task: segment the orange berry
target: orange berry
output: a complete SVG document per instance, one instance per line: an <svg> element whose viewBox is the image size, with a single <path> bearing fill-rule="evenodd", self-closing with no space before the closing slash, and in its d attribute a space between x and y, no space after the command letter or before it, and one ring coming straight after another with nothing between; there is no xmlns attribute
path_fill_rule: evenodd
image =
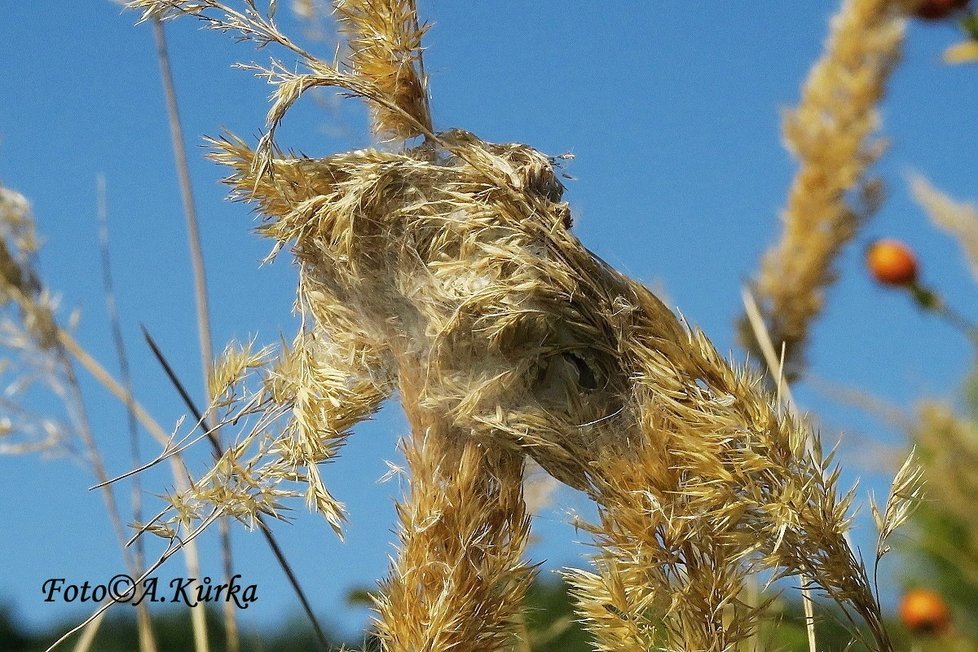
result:
<svg viewBox="0 0 978 652"><path fill-rule="evenodd" d="M887 239L874 242L868 249L866 253L866 263L872 276L880 283L885 285L900 286L911 284L916 281L918 270L917 260L911 249L900 241Z"/></svg>
<svg viewBox="0 0 978 652"><path fill-rule="evenodd" d="M918 17L927 20L940 20L947 17L957 10L965 8L970 0L922 0L913 13Z"/></svg>
<svg viewBox="0 0 978 652"><path fill-rule="evenodd" d="M926 589L914 589L907 592L903 597L899 606L899 613L901 621L911 632L923 634L939 634L945 629L949 622L950 616L948 608L942 597L936 592Z"/></svg>

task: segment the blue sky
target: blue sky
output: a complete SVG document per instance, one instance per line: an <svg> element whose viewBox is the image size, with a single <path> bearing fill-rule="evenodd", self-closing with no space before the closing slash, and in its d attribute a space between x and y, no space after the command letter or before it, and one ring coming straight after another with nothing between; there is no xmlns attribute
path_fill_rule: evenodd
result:
<svg viewBox="0 0 978 652"><path fill-rule="evenodd" d="M423 18L432 22L426 58L436 128L462 127L495 142L524 142L550 154L573 153L568 191L579 237L599 256L634 277L666 291L669 302L739 360L732 325L740 310L740 288L777 232L778 217L795 165L780 145L780 111L796 102L801 83L820 50L836 2L678 3L451 2L421 1ZM46 245L40 258L44 279L61 296L65 312L81 310L78 338L111 369L115 367L99 277L95 215L97 174L107 178L113 262L120 308L140 400L168 427L184 413L182 406L139 337L138 324L148 326L196 396L201 394L189 258L151 30L108 1L8 4L0 34L0 182L30 197ZM939 61L943 48L957 38L952 27L912 25L904 62L894 75L881 115L890 150L875 170L889 184L889 200L840 261L841 277L815 330L810 356L814 376L859 388L905 408L924 395L953 396L973 360L965 340L946 325L918 314L903 296L877 288L861 273L861 248L875 236L896 236L913 243L925 272L965 314L978 315L973 281L955 243L929 225L909 197L903 175L916 169L955 197L976 199L978 85L974 68L948 68ZM252 232L254 218L246 206L224 202L223 171L203 158L202 138L227 129L250 139L262 128L269 88L231 63L267 60L267 54L180 20L168 32L199 208L218 348L233 337L270 343L293 333L294 272L286 258L260 268L270 245ZM68 458L1 457L0 596L25 623L39 625L85 609L41 603L39 586L50 576L102 582L122 569L100 499L84 466ZM325 621L352 632L369 614L344 604L344 593L382 577L393 549L393 505L399 482L379 483L406 428L397 406L358 429L338 462L324 469L329 485L351 511L346 543L338 542L323 522L296 503L294 525L276 525L276 532ZM884 494L885 486L858 450L867 438L899 444L900 434L804 383L795 389L802 406L817 413L826 441L846 433L845 479ZM369 145L362 108L352 99L328 108L310 99L300 104L280 131L280 143L314 156ZM247 581L259 584L259 601L240 616L248 627L278 623L297 609L261 537L235 529L237 565ZM581 497L565 489L537 520L539 542L530 553L548 570L582 563L582 537L566 524L569 511L588 509ZM112 473L129 469L124 412L85 378L93 421ZM148 494L170 489L165 473L149 472L142 481ZM218 576L219 560L208 553L203 570ZM296 35L302 31L282 8L283 27ZM183 573L178 561L159 572L166 579Z"/></svg>

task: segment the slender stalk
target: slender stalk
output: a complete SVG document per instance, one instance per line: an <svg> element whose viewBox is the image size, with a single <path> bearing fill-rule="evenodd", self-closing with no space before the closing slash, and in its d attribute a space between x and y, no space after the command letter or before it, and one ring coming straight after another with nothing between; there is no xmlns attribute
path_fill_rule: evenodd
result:
<svg viewBox="0 0 978 652"><path fill-rule="evenodd" d="M917 281L913 281L904 287L921 310L937 315L968 338L972 345L978 347L978 324L947 304L939 292L924 285Z"/></svg>
<svg viewBox="0 0 978 652"><path fill-rule="evenodd" d="M58 328L57 337L60 347L93 376L100 383L128 407L147 431L165 447L169 446L169 437L163 429L133 397L131 393L96 360L65 330ZM189 576L200 577L196 542L191 539L185 539L182 547ZM188 490L188 484L185 467L179 457L169 456L176 489L181 492ZM194 640L204 645L197 650L207 650L206 634L201 630L194 620ZM191 613L193 621L196 613L203 617L203 611L195 609ZM100 477L100 483L108 484L108 477ZM154 565L150 570L155 569L159 565Z"/></svg>
<svg viewBox="0 0 978 652"><path fill-rule="evenodd" d="M184 211L195 287L195 298L197 313L198 336L204 384L207 388L208 373L213 363L213 350L210 323L209 304L204 263L196 207L190 175L176 93L170 63L163 25L160 20L153 20L154 35L157 47L157 53L166 100L171 136Z"/></svg>
<svg viewBox="0 0 978 652"><path fill-rule="evenodd" d="M767 368L772 375L776 375L776 381L779 397L783 397L791 414L796 417L799 413L789 387L783 378L783 355L779 360L774 351L774 347L758 307L751 294L745 288L743 295L746 315L753 330L753 334L764 357ZM813 606L813 598L810 578L803 575L801 579L801 587L808 644L810 652L817 652L817 646ZM812 451L811 439L806 438L806 450L810 455Z"/></svg>
<svg viewBox="0 0 978 652"><path fill-rule="evenodd" d="M93 435L87 411L72 361L63 347L57 346L57 357L65 375L68 396L66 398L70 403L77 429L86 449L88 461L99 483L106 483L108 478L103 459ZM127 539L113 489L110 485L104 484L101 489L113 530L121 549L126 566L134 575L140 567L130 553L126 546ZM155 652L156 646L151 631L146 630L150 622L147 605L142 603L137 606L139 629L140 650L144 652ZM89 632L92 637L95 632Z"/></svg>
<svg viewBox="0 0 978 652"><path fill-rule="evenodd" d="M216 426L212 428L207 422L204 415L194 402L185 386L179 378L160 348L145 326L141 324L141 330L144 338L154 356L160 364L169 380L196 421L207 434L207 438L210 442L215 456L220 457L223 453L223 449L219 439L215 436Z"/></svg>
<svg viewBox="0 0 978 652"><path fill-rule="evenodd" d="M115 377L109 372L67 332L59 329L57 335L58 341L65 350L108 391L124 404L128 406L139 423L159 442L164 446L168 446L170 442L170 437L162 427Z"/></svg>
<svg viewBox="0 0 978 652"><path fill-rule="evenodd" d="M108 477L90 429L86 410L80 392L80 388L71 362L66 351L59 346L59 354L66 373L68 386L72 394L78 421L80 433L89 451L90 462L100 484L113 527L122 547L124 556L128 566L134 574L137 569L126 548L126 538L112 488L108 483ZM195 649L199 652L207 652L208 648L204 618L205 614L203 608L194 608L191 613L194 629ZM200 577L200 568L196 545L185 547L184 552L188 570L192 577ZM140 632L140 643L153 640ZM142 602L136 609L145 611L148 607ZM139 619L149 621L148 612ZM151 643L152 647L147 649L155 650L155 643ZM199 613L200 624L196 621Z"/></svg>
<svg viewBox="0 0 978 652"><path fill-rule="evenodd" d="M779 398L783 398L792 416L797 417L799 413L788 384L784 380L784 357L778 358L775 353L773 344L759 308L750 292L744 289L742 295L746 316L752 329L754 338L764 357L767 368L775 378ZM805 575L801 575L801 590L807 637L810 652L817 652L817 645L811 584L811 579ZM806 439L806 451L811 455L813 443L810 437Z"/></svg>
<svg viewBox="0 0 978 652"><path fill-rule="evenodd" d="M90 451L91 462L99 481L97 485L103 492L114 529L119 537L127 564L132 564L127 549L127 543L111 489L110 482L91 434L73 362L80 364L101 384L126 405L152 436L162 443L165 448L169 448L170 438L162 428L117 380L66 331L55 323L52 318L50 325L52 332L52 345L65 374L70 395L66 399L75 410L74 417L79 425L80 435ZM169 455L175 486L179 493L188 490L187 470L178 456ZM182 545L189 575L193 577L199 577L199 568L196 544L190 536ZM9 286L6 290L25 312L34 309L31 299L15 286ZM48 649L53 649L70 635L88 626L98 614L94 616L69 632ZM195 638L204 644L202 649L206 651L206 636L199 631L199 626L195 624ZM204 615L202 610L193 610L191 614L200 613L201 620ZM160 561L145 573L144 577L159 565ZM98 613L115 603L110 601Z"/></svg>
<svg viewBox="0 0 978 652"><path fill-rule="evenodd" d="M522 495L523 454L485 445L452 429L449 421L436 411L423 408L423 383L401 368L400 393L413 436L403 447L412 474L409 495L396 506L401 526L399 551L378 602L377 633L385 652L480 650L488 652L514 649L524 628L519 615L533 572L522 558L530 525Z"/></svg>
<svg viewBox="0 0 978 652"><path fill-rule="evenodd" d="M106 310L110 323L110 329L119 364L120 379L131 399L132 385L128 358L121 329L118 310L115 298L113 279L111 269L111 257L109 245L108 218L105 177L100 174L97 180L97 212L101 268ZM130 447L130 458L135 466L140 460L137 421L131 406L132 400L126 401L127 425ZM141 482L136 478L133 482L132 498L134 518L137 522L141 520ZM144 549L142 542L137 542L134 548L136 562L141 565Z"/></svg>
<svg viewBox="0 0 978 652"><path fill-rule="evenodd" d="M299 582L285 555L271 531L270 527L260 513L256 517L262 533L298 598L303 609L313 628L318 639L324 650L329 649L329 642L314 613L310 602ZM151 350L163 368L168 378L174 386L192 415L208 435L216 458L220 458L224 451L221 444L217 438L213 436L214 429L209 426L203 414L193 401L189 393L148 331L143 327L143 334Z"/></svg>
<svg viewBox="0 0 978 652"><path fill-rule="evenodd" d="M133 581L133 586L138 586L172 556L181 550L186 550L203 531L212 524L217 517L216 511L204 519L196 529L187 532L185 536L176 539L176 543L171 543L155 562ZM51 652L74 634L86 628L94 621L102 616L108 608L115 604L116 600L108 599L84 621L66 632L46 649L45 652Z"/></svg>
<svg viewBox="0 0 978 652"><path fill-rule="evenodd" d="M132 385L128 358L121 329L111 270L111 260L109 244L108 215L105 177L100 174L97 180L97 212L100 254L103 288L113 341L117 355L121 381L132 399ZM140 604L137 613L140 649L149 652L153 652L157 649L150 616L144 604ZM126 403L126 408L131 460L134 467L139 465L140 458L137 421L129 399ZM133 479L131 493L133 520L142 523L141 484L138 476ZM136 568L142 568L144 563L144 543L140 536L133 547L133 561Z"/></svg>
<svg viewBox="0 0 978 652"><path fill-rule="evenodd" d="M104 611L98 617L94 619L86 625L72 652L88 652L91 648L98 631L104 619Z"/></svg>
<svg viewBox="0 0 978 652"><path fill-rule="evenodd" d="M801 578L801 587L803 598L803 605L807 637L810 652L817 652L817 644L815 627L814 610L812 601L813 597L811 587L812 581L804 574Z"/></svg>
<svg viewBox="0 0 978 652"><path fill-rule="evenodd" d="M86 407L81 393L81 389L71 360L61 347L56 347L56 354L58 362L64 374L67 393L66 400L85 448L89 464L100 483L106 482L108 478L103 459L94 438L91 428ZM128 556L125 546L126 538L122 521L114 495L111 487L107 485L101 488L106 506L114 532L128 560Z"/></svg>
<svg viewBox="0 0 978 652"><path fill-rule="evenodd" d="M153 19L153 29L161 75L166 100L171 136L184 210L188 239L188 244L193 270L197 316L198 336L205 393L209 385L208 380L213 362L213 350L206 276L196 208L186 152L176 93L163 26L159 19ZM240 645L235 609L231 602L225 602L223 608L228 652L238 652ZM228 582L234 574L229 525L227 519L220 519L219 523L224 575ZM211 435L219 444L220 440L219 430L215 429ZM207 395L207 404L214 397Z"/></svg>

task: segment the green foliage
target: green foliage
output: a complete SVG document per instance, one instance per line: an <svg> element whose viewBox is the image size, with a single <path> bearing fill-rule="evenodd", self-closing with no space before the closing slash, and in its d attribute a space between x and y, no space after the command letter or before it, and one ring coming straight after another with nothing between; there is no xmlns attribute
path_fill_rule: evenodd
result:
<svg viewBox="0 0 978 652"><path fill-rule="evenodd" d="M545 581L537 580L526 595L526 628L533 652L587 652L592 649L587 635L575 618L572 601L569 595L567 585L562 581Z"/></svg>
<svg viewBox="0 0 978 652"><path fill-rule="evenodd" d="M241 637L241 652L303 652L320 648L311 626L298 619L270 633L244 633ZM72 620L37 632L29 632L14 619L9 609L0 608L0 652L39 652L44 650L66 630L78 624ZM100 652L130 652L139 649L137 627L134 610L118 608L114 613L110 613L100 627L91 649ZM189 611L167 610L153 614L153 629L160 652L194 650L193 633ZM206 610L211 650L224 650L223 618L217 610ZM337 637L326 631L332 649L340 649L344 643ZM62 649L69 649L75 641L71 640Z"/></svg>
<svg viewBox="0 0 978 652"><path fill-rule="evenodd" d="M0 604L0 650L4 651L27 650L31 644L30 638L21 629L14 620L12 615L11 610L8 606Z"/></svg>
<svg viewBox="0 0 978 652"><path fill-rule="evenodd" d="M925 586L939 592L957 614L971 616L967 618L956 618L956 627L975 635L974 614L978 614L978 579L975 575L977 561L958 543L969 540L969 529L966 523L943 510L939 504L925 503L914 517L915 535L913 539L913 553L915 561L905 579L908 584Z"/></svg>

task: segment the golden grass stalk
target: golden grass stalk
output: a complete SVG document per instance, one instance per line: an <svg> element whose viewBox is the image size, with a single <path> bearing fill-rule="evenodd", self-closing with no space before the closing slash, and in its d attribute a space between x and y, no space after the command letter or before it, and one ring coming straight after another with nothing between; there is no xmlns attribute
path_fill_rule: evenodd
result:
<svg viewBox="0 0 978 652"><path fill-rule="evenodd" d="M61 378L59 393L74 421L74 429L84 445L87 462L99 481L108 480L103 459L94 438L73 366L65 350L59 344L57 334L59 329L54 314L54 305L49 301L41 283L32 266L37 240L33 233L34 222L27 201L0 187L2 200L0 217L0 308L9 303L20 309L24 324L22 345L25 349L31 345L38 351L50 355L52 362L49 372ZM121 544L125 542L122 523L111 487L103 487L103 495L112 525ZM8 209L15 205L17 212Z"/></svg>
<svg viewBox="0 0 978 652"><path fill-rule="evenodd" d="M919 423L913 434L927 468L930 489L934 495L941 497L942 507L961 519L973 523L970 529L978 534L978 512L975 508L974 496L978 494L978 478L972 473L978 462L978 426L972 421L959 417L946 405L935 402L926 402L921 405L918 411Z"/></svg>
<svg viewBox="0 0 978 652"><path fill-rule="evenodd" d="M451 432L438 432L438 420L426 427L431 418L416 414L411 420L417 434L404 446L411 473L410 495L397 507L401 526L399 554L377 600L376 630L385 650L403 652L419 650L450 651L512 650L517 638L521 606L533 572L521 559L530 527L521 492L522 455L513 450L496 450Z"/></svg>
<svg viewBox="0 0 978 652"><path fill-rule="evenodd" d="M881 155L881 141L874 137L879 122L876 107L884 95L886 83L900 56L904 30L900 8L891 0L845 0L832 21L832 32L821 58L810 71L798 106L784 117L783 132L786 147L800 161L782 217L783 229L779 241L766 252L756 282L758 298L776 348L786 342L789 380L800 370L809 326L822 310L825 288L835 280L834 263L845 244L854 237L861 223L874 211L879 202L880 188L866 177L866 169ZM749 331L742 330L742 340L753 348Z"/></svg>
<svg viewBox="0 0 978 652"><path fill-rule="evenodd" d="M108 476L102 455L92 430L74 364L67 349L61 344L59 336L62 331L55 317L55 308L33 267L37 249L37 239L34 233L34 220L27 199L0 186L0 310L13 305L20 313L20 323L9 319L2 329L7 333L21 333L7 343L12 352L18 353L37 368L35 372L65 405L73 423L72 431L82 443L84 460L98 481L112 529L121 549L123 560L130 573L135 573L140 567L140 558L127 548L123 521L113 489L107 484ZM156 646L150 626L148 607L140 604L137 608L140 651L155 652ZM80 646L84 646L84 638L93 638L101 621L94 621L86 630ZM27 379L33 374L25 373Z"/></svg>
<svg viewBox="0 0 978 652"><path fill-rule="evenodd" d="M952 236L956 238L968 260L973 275L978 281L978 208L975 204L956 201L946 194L937 189L921 175L912 175L909 180L910 187L914 197L934 224Z"/></svg>
<svg viewBox="0 0 978 652"><path fill-rule="evenodd" d="M86 625L82 631L72 652L87 652L91 649L98 631L104 619L104 611L99 616ZM144 649L141 639L140 646L140 650ZM141 631L139 636L142 637Z"/></svg>
<svg viewBox="0 0 978 652"><path fill-rule="evenodd" d="M294 415L276 444L256 457L267 464L240 463L213 488L228 489L229 482L264 487L304 463L313 491L325 491L313 465L334 455L348 428L374 410L394 378L415 433L406 451L415 473L411 495L401 507L402 551L379 601L381 634L390 649L503 649L514 631L512 604L527 579L526 567L519 559L526 515L520 492L519 454L528 454L556 478L589 492L598 504L596 574L576 576L581 613L604 650L732 649L753 631L757 610L739 596L744 574L764 567L781 576L805 574L870 631L872 649L891 649L865 569L845 540L851 496L837 493L837 475L806 424L789 417L751 374L728 366L701 332L691 332L646 287L625 277L591 254L568 230L572 221L551 159L525 145L488 143L465 131L426 133L426 143L400 152L360 150L317 159L281 157L267 133L254 150L232 136L213 143L237 197L254 203L265 221L259 231L292 252L300 271L299 304L315 323L298 359L268 382L270 412L292 409ZM276 67L280 87L268 122L276 125L307 84L340 86L417 122L375 84L305 59L315 78L307 80ZM221 3L209 2L194 15L306 56L254 15L245 26ZM843 18L861 25L877 3L854 0ZM152 12L195 11L189 2L133 2ZM888 33L899 41L900 25L893 20ZM468 602L458 600L463 589L473 591ZM223 18L205 17L219 5Z"/></svg>
<svg viewBox="0 0 978 652"><path fill-rule="evenodd" d="M918 462L915 450L912 450L894 477L886 504L882 510L872 501L871 510L879 533L876 553L877 565L881 558L891 550L889 540L894 532L908 521L920 504L924 489L923 468Z"/></svg>
<svg viewBox="0 0 978 652"><path fill-rule="evenodd" d="M422 125L430 131L432 124L422 58L422 39L428 27L419 24L415 0L338 0L333 4L340 23L340 32L346 36L350 52L349 60L355 74L374 83L379 92L392 101L402 111L393 111L376 104L371 106L373 131L382 137L409 138L423 134L417 125ZM415 121L405 121L404 113L413 117Z"/></svg>
<svg viewBox="0 0 978 652"><path fill-rule="evenodd" d="M596 537L598 574L572 576L582 613L603 650L650 650L653 642L668 649L731 650L753 633L756 618L765 605L747 605L740 595L746 573L764 568L776 570L778 575L805 575L870 627L876 640L873 649L890 649L866 574L845 540L850 497L836 494L837 473L829 471L818 447L806 453L807 427L779 413L773 400L758 389L758 381L726 367L701 335L691 334L686 355L671 356L674 374L662 374L664 360L656 364L657 373L646 380L648 394L637 401L639 433L626 449L599 454L594 492L599 505L599 522L589 527Z"/></svg>

